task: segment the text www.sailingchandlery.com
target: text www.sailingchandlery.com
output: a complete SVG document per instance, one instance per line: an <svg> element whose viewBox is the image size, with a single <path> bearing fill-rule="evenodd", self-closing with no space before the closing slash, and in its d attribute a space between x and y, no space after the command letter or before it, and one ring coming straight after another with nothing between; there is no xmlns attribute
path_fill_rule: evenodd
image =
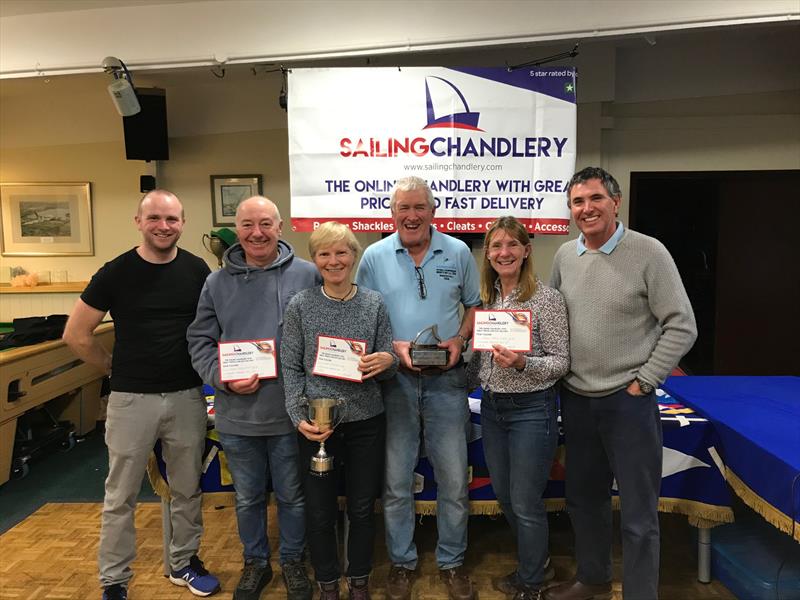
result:
<svg viewBox="0 0 800 600"><path fill-rule="evenodd" d="M493 172L502 171L504 165L500 164L405 164L403 170L410 171L431 171L454 172L472 172L479 173L491 171Z"/></svg>

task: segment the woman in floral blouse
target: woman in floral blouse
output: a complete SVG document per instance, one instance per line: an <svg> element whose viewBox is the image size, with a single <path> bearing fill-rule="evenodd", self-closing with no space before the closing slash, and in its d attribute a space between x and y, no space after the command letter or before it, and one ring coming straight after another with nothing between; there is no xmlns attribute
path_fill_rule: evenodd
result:
<svg viewBox="0 0 800 600"><path fill-rule="evenodd" d="M471 382L482 385L481 419L484 451L494 492L517 540L518 568L512 573L493 582L501 592L514 595L514 600L532 600L538 598L546 579L546 564L549 560L547 514L542 496L546 485L558 438L556 398L556 383L569 370L569 335L565 302L559 292L543 284L534 273L531 241L525 228L515 217L502 217L486 232L481 277L481 296L484 310L531 311L530 352L516 352L496 343L490 351L475 352L470 365Z"/></svg>

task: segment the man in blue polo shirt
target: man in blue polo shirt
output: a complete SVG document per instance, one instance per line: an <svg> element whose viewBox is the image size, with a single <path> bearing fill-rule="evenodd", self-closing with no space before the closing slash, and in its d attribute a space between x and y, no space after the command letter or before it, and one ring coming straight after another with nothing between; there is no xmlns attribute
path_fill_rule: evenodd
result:
<svg viewBox="0 0 800 600"><path fill-rule="evenodd" d="M388 554L392 564L387 583L386 597L390 600L406 600L410 598L418 557L414 542L415 508L413 495L414 471L418 458L421 430L428 457L434 469L437 486L437 564L451 600L470 600L475 597L475 588L462 569L467 543L468 509L468 476L466 434L469 418L466 377L460 353L471 334L474 308L480 304L478 271L468 247L461 241L437 231L432 227L435 208L432 192L424 179L408 177L397 181L392 191L390 208L397 233L367 247L355 278L358 284L381 293L388 308L394 336L394 349L401 362L397 376L383 385L387 422L386 476L383 503ZM449 361L445 367L415 368L410 359L410 343L420 331L435 324L443 340L438 346L449 350Z"/></svg>

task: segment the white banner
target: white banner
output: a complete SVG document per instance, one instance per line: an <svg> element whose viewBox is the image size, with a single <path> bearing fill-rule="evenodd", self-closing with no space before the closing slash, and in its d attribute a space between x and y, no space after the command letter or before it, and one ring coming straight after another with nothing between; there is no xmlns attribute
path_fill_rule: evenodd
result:
<svg viewBox="0 0 800 600"><path fill-rule="evenodd" d="M522 221L532 233L568 234L570 224L564 188L574 172L576 151L576 75L573 67L538 67L513 71L497 68L379 68L293 69L289 74L288 117L292 228L296 231L312 231L325 221L334 220L348 224L354 231L392 232L394 228L389 209L389 193L396 179L414 174L428 181L436 198L435 227L447 233L482 233L498 216L513 215Z"/></svg>

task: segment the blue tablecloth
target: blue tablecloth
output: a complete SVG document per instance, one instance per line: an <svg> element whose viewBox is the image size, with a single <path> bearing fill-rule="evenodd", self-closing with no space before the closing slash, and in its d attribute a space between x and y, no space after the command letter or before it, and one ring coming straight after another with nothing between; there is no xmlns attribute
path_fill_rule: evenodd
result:
<svg viewBox="0 0 800 600"><path fill-rule="evenodd" d="M795 540L800 541L800 523L797 516L800 511L800 399L800 377L696 377L670 377L663 387L672 395L711 421L721 441L721 454L726 467L727 478L731 486L744 501L782 531L791 533L793 515Z"/></svg>
<svg viewBox="0 0 800 600"><path fill-rule="evenodd" d="M723 466L717 455L719 440L709 422L659 390L659 402L664 433L664 464L662 472L662 486L659 511L686 514L693 525L707 527L733 521L730 495L722 474ZM499 514L500 510L494 495L484 457L480 429L480 400L471 397L472 425L468 446L471 477L469 486L470 508L472 514ZM201 486L205 493L232 492L233 488L223 452L214 430L210 429L206 441L206 450ZM436 485L431 467L424 453L416 467L417 491L415 496L417 512L421 514L435 514ZM556 454L545 495L549 511L564 509L564 448L562 439ZM167 492L165 483L166 471L158 443L150 474L154 489L163 497ZM213 397L209 396L209 414L213 423ZM618 508L618 499L615 492L614 505Z"/></svg>
<svg viewBox="0 0 800 600"><path fill-rule="evenodd" d="M716 450L720 442L709 422L659 389L659 404L664 434L664 453L659 511L686 514L693 525L710 526L733 521L730 494L724 480L721 463ZM480 427L480 399L470 397L472 427L468 449L471 478L469 489L471 512L481 514L495 514L499 512L483 454ZM560 510L564 508L565 445L561 436L545 494L548 510ZM431 466L423 455L416 469L418 475L416 500L418 513L435 513L436 486ZM612 489L614 507L618 508L617 491Z"/></svg>

